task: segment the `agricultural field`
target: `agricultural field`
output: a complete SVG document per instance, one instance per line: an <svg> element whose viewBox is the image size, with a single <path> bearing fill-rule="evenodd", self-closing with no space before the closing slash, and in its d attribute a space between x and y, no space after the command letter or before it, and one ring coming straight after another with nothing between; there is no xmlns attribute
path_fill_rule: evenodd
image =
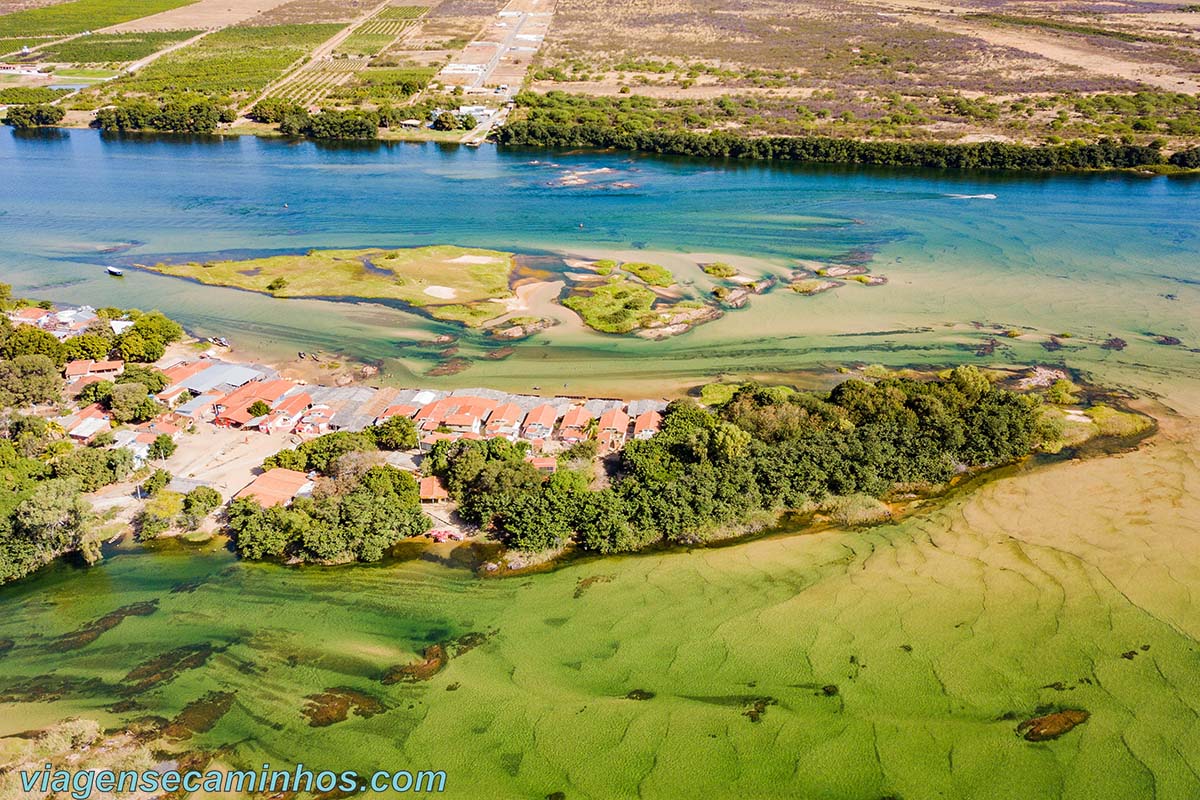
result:
<svg viewBox="0 0 1200 800"><path fill-rule="evenodd" d="M49 103L58 99L63 95L63 91L45 87L34 87L16 86L0 89L0 105L32 105Z"/></svg>
<svg viewBox="0 0 1200 800"><path fill-rule="evenodd" d="M72 39L47 46L25 58L46 62L82 64L97 64L130 62L143 58L172 45L197 35L202 31L194 30L180 30L113 34L97 33Z"/></svg>
<svg viewBox="0 0 1200 800"><path fill-rule="evenodd" d="M616 115L652 117L654 126L770 134L813 134L902 139L1051 141L1090 135L1192 136L1195 96L1200 89L1200 17L1158 4L1120 3L1037 4L987 0L951 4L933 0L913 4L904 0L745 0L734 7L711 0L635 0L560 0L550 33L531 73L538 93L558 90L584 98L612 98L596 102L598 117L613 119L610 103L636 96L646 99ZM1107 114L1108 100L1078 109L1092 95L1133 98L1133 106L1151 108L1145 115Z"/></svg>
<svg viewBox="0 0 1200 800"><path fill-rule="evenodd" d="M71 0L70 2L30 9L0 16L0 40L72 35L89 30L97 30L108 26L190 4L193 0Z"/></svg>
<svg viewBox="0 0 1200 800"><path fill-rule="evenodd" d="M375 56L387 49L429 9L423 6L388 6L364 22L357 28L335 49L335 54L358 56Z"/></svg>
<svg viewBox="0 0 1200 800"><path fill-rule="evenodd" d="M188 91L219 97L247 98L260 91L315 47L334 35L342 26L335 24L315 24L260 27L233 27L218 31L193 44L162 57L137 73L114 82L105 88L110 92L153 96Z"/></svg>
<svg viewBox="0 0 1200 800"><path fill-rule="evenodd" d="M362 58L345 58L320 60L309 63L276 86L270 93L271 97L287 100L306 106L316 105L328 95L351 79L356 73L365 68L368 59Z"/></svg>
<svg viewBox="0 0 1200 800"><path fill-rule="evenodd" d="M288 0L256 16L243 24L258 26L270 26L286 24L308 24L340 22L344 24L352 21L363 12L363 8L341 0Z"/></svg>

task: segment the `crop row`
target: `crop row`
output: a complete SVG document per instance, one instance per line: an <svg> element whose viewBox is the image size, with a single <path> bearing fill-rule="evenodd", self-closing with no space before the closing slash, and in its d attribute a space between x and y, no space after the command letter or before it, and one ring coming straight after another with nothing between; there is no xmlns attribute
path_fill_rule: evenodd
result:
<svg viewBox="0 0 1200 800"><path fill-rule="evenodd" d="M343 26L336 24L314 24L259 27L232 27L215 32L196 43L164 56L137 73L111 84L115 89L127 92L150 94L191 91L217 96L257 93L316 46L336 33Z"/></svg>
<svg viewBox="0 0 1200 800"><path fill-rule="evenodd" d="M112 34L91 34L46 47L38 52L37 57L44 61L84 64L93 64L135 61L198 34L199 30L175 30L167 31Z"/></svg>
<svg viewBox="0 0 1200 800"><path fill-rule="evenodd" d="M271 97L287 100L303 105L311 105L323 98L333 89L344 83L354 72L363 68L367 63L365 59L334 59L336 60L318 62L299 71L271 92Z"/></svg>
<svg viewBox="0 0 1200 800"><path fill-rule="evenodd" d="M0 16L0 39L74 34L101 28L190 4L196 0L73 0L64 3L26 10Z"/></svg>

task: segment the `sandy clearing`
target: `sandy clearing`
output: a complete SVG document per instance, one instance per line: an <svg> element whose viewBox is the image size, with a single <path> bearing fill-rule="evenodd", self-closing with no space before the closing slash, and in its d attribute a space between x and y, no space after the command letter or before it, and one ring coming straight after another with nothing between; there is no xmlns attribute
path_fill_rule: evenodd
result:
<svg viewBox="0 0 1200 800"><path fill-rule="evenodd" d="M104 32L128 32L195 29L216 29L239 23L284 4L288 0L200 0L196 3L105 28Z"/></svg>
<svg viewBox="0 0 1200 800"><path fill-rule="evenodd" d="M463 255L449 260L449 263L468 264L492 264L497 263L497 259L485 256L469 255Z"/></svg>
<svg viewBox="0 0 1200 800"><path fill-rule="evenodd" d="M1018 30L999 27L982 19L976 22L941 14L941 4L919 0L871 0L871 5L895 9L899 12L895 16L908 22L925 25L947 33L970 36L992 45L1012 48L1061 64L1080 68L1090 73L1141 82L1164 90L1195 93L1200 91L1200 80L1166 64L1130 61L1110 54L1076 39L1027 29Z"/></svg>
<svg viewBox="0 0 1200 800"><path fill-rule="evenodd" d="M448 287L433 285L424 289L424 294L441 299L454 299L457 294L455 289Z"/></svg>

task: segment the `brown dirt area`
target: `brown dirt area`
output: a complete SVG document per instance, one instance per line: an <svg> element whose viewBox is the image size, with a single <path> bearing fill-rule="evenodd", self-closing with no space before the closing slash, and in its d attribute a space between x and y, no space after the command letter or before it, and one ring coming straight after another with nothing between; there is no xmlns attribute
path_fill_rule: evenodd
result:
<svg viewBox="0 0 1200 800"><path fill-rule="evenodd" d="M130 32L145 31L215 29L251 20L283 4L285 0L204 0L199 0L192 4L116 25L104 30L115 32Z"/></svg>

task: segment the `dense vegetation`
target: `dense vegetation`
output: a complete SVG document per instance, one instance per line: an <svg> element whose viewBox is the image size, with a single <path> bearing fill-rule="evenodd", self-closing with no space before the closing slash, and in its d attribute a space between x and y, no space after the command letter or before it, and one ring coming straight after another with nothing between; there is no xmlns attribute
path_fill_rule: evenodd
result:
<svg viewBox="0 0 1200 800"><path fill-rule="evenodd" d="M0 89L0 104L9 105L40 105L50 103L63 96L66 90L43 87L30 87L17 86Z"/></svg>
<svg viewBox="0 0 1200 800"><path fill-rule="evenodd" d="M236 115L232 109L218 106L207 98L177 97L162 103L142 98L125 100L97 112L94 125L105 131L129 131L148 130L190 133L212 133L220 122L232 122Z"/></svg>
<svg viewBox="0 0 1200 800"><path fill-rule="evenodd" d="M722 97L711 101L662 101L644 97L594 98L555 91L544 94L522 92L517 99L519 113L494 135L501 145L614 148L706 157L762 159L903 166L1048 170L1145 167L1169 163L1180 167L1179 159L1166 160L1154 132L1187 137L1200 131L1200 102L1193 96L1165 93L1046 98L1024 101L1024 106L1003 109L994 103L950 94L936 100L947 114L965 119L988 120L1006 113L1022 119L1051 115L1044 146L984 142L968 144L940 143L914 127L908 142L900 128L864 127L850 115L830 121L824 109L817 114L802 106L771 110L783 119L811 123L775 126L758 99ZM912 113L893 112L889 125L910 126L932 122L932 118L897 120L912 117ZM1057 135L1072 132L1099 139L1091 143L1060 144ZM861 141L862 137L881 138L886 141ZM1139 135L1149 144L1134 144Z"/></svg>
<svg viewBox="0 0 1200 800"><path fill-rule="evenodd" d="M136 61L165 48L199 34L199 30L173 30L169 31L149 31L129 33L95 33L48 46L38 51L38 58L43 61L83 64L95 64Z"/></svg>
<svg viewBox="0 0 1200 800"><path fill-rule="evenodd" d="M628 442L612 487L589 489L590 473L563 469L546 481L523 459L524 448L504 441L437 443L428 460L429 469L444 479L465 518L493 532L505 545L524 550L545 550L572 541L584 548L604 553L633 550L658 542L694 542L783 510L822 508L848 522L860 521L883 508L876 500L901 485L937 488L962 470L1001 464L1029 454L1041 441L1037 400L994 387L982 373L970 366L955 368L945 379L928 382L893 377L875 383L847 380L826 395L746 386L713 414L686 400L670 405L659 433L649 440Z"/></svg>
<svg viewBox="0 0 1200 800"><path fill-rule="evenodd" d="M341 26L334 24L228 27L211 34L198 42L164 56L133 75L128 75L110 85L114 90L135 94L158 95L191 92L223 99L233 95L245 95L260 91L314 47L337 32Z"/></svg>
<svg viewBox="0 0 1200 800"><path fill-rule="evenodd" d="M0 16L0 38L16 38L74 34L89 30L96 30L119 23L189 4L195 0L72 0L64 3L26 10Z"/></svg>
<svg viewBox="0 0 1200 800"><path fill-rule="evenodd" d="M589 327L602 332L613 333L627 333L639 327L645 315L651 312L655 299L653 291L643 286L616 276L608 283L593 287L589 292L572 294L562 304L578 313Z"/></svg>
<svg viewBox="0 0 1200 800"><path fill-rule="evenodd" d="M88 537L94 527L95 515L82 495L128 476L134 466L130 451L75 447L42 418L12 414L2 420L0 432L0 583L22 577L62 554L82 550L88 561L99 557L98 545Z"/></svg>
<svg viewBox="0 0 1200 800"><path fill-rule="evenodd" d="M54 125L61 121L65 115L64 110L56 106L46 105L15 105L9 107L5 115L4 123L18 129L25 129L37 127Z"/></svg>
<svg viewBox="0 0 1200 800"><path fill-rule="evenodd" d="M374 463L359 451L351 451L340 456L328 466L329 476L310 497L299 497L288 506L262 507L257 501L247 498L236 500L229 507L228 520L239 554L248 559L278 558L315 562L378 561L389 547L404 538L421 534L430 528L431 521L420 512L417 482L411 475L389 465Z"/></svg>
<svg viewBox="0 0 1200 800"><path fill-rule="evenodd" d="M982 169L1046 170L1125 168L1162 165L1167 161L1158 149L1106 140L1091 144L1072 144L1036 147L995 142L956 144L860 141L823 137L744 137L729 133L702 133L654 131L631 132L600 125L581 125L528 121L509 123L495 133L500 145L567 148L582 147L612 148L704 157L827 163L844 163L889 166Z"/></svg>

